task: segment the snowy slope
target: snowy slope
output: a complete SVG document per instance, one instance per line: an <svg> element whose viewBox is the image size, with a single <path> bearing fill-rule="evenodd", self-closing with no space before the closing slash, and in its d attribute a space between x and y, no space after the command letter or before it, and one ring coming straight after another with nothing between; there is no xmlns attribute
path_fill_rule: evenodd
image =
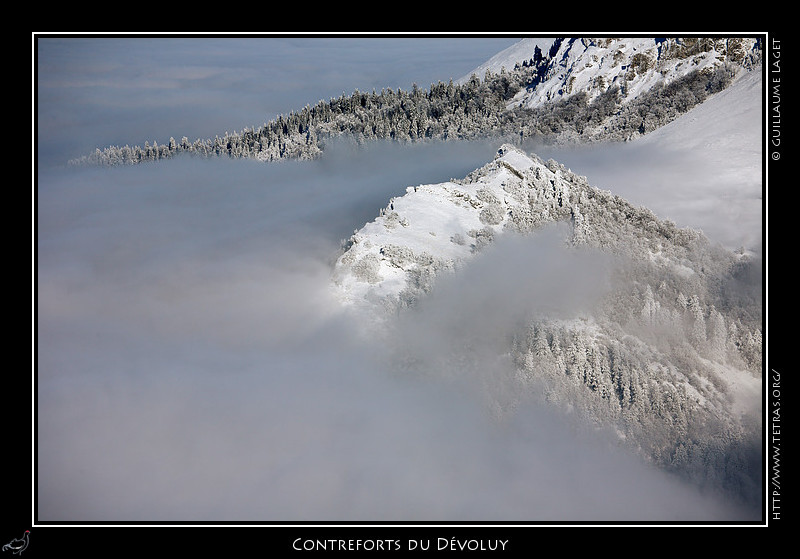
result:
<svg viewBox="0 0 800 559"><path fill-rule="evenodd" d="M763 164L762 123L763 111L761 67L742 74L733 84L676 120L636 140L634 144L644 151L658 148L682 154L683 160L693 162L684 166L684 173L692 177L686 181L674 180L664 187L674 189L674 200L695 201L686 204L685 221L702 228L706 233L723 242L736 243L732 248L758 249L762 220Z"/></svg>
<svg viewBox="0 0 800 559"><path fill-rule="evenodd" d="M646 144L667 143L684 146L688 149L702 150L705 154L715 158L726 158L728 163L735 163L738 156L731 151L737 150L756 151L760 154L761 148L760 134L753 134L760 130L763 109L762 94L762 73L760 67L753 71L741 74L728 88L718 93L677 120L669 123L638 141Z"/></svg>
<svg viewBox="0 0 800 559"><path fill-rule="evenodd" d="M612 86L620 86L625 101L632 99L661 81L667 83L692 71L710 69L726 61L746 62L756 46L756 40L751 38L714 39L701 48L689 39L644 37L640 38L527 38L501 52L471 73L481 78L487 69L497 74L502 68L512 69L515 64L531 60L538 45L545 59L541 82L520 92L512 101L513 105L531 107L570 96L582 91L586 92L590 100ZM548 58L551 49L554 49L553 56Z"/></svg>

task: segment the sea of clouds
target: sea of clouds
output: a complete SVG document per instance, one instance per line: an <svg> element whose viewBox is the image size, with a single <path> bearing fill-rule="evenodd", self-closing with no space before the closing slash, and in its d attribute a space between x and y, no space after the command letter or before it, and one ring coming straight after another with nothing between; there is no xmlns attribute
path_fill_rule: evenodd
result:
<svg viewBox="0 0 800 559"><path fill-rule="evenodd" d="M264 90L286 87L296 101L308 82L330 80L334 88L376 87L390 72L377 60L351 61L364 43L311 45L297 39L278 44L154 40L135 53L61 39L39 50L39 125L41 153L35 195L36 507L40 520L73 521L360 521L737 520L745 513L657 471L603 437L589 438L534 401L522 402L517 412L499 421L485 403L502 399L511 370L504 360L477 360L482 375L437 372L461 327L469 335L504 328L500 309L508 309L512 245L434 294L428 306L397 324L396 337L365 335L357 317L343 311L330 287L330 267L342 241L410 185L457 179L491 159L497 147L489 143L436 144L406 147L380 143L361 150L335 145L322 160L267 165L251 161L180 159L126 168L69 168L60 163L98 145L140 143L154 131L177 136L184 133L174 119L167 133L161 118L178 119L203 138L270 112L295 109L287 99L272 107ZM459 76L503 48L495 41L467 58L455 42L442 49L451 77ZM397 40L369 44L405 68L426 67L433 56ZM402 351L431 366L408 375L392 358ZM269 74L257 61L275 59L303 72ZM244 61L245 73L218 70L233 60ZM545 245L526 249L540 256L549 254ZM540 288L554 278L540 270Z"/></svg>

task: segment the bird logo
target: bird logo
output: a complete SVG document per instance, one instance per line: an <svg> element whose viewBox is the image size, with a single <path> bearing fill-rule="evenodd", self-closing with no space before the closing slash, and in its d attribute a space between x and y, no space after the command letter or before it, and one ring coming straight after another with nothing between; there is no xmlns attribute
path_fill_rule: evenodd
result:
<svg viewBox="0 0 800 559"><path fill-rule="evenodd" d="M28 547L29 541L29 537L30 531L26 530L22 538L16 538L11 541L3 546L3 551L10 551L14 554L20 554Z"/></svg>

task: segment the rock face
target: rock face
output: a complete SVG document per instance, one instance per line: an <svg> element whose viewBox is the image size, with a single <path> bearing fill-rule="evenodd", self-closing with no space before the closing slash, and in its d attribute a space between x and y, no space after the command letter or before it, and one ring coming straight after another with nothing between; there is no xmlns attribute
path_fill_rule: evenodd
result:
<svg viewBox="0 0 800 559"><path fill-rule="evenodd" d="M554 272L551 304L531 306L524 291L496 293L493 302L503 301L509 317L494 350L511 364L514 388L492 402L500 415L513 409L517 401L536 394L579 419L580 424L607 428L650 461L699 483L751 503L758 500L760 481L761 300L758 262L715 246L699 232L681 228L610 193L591 187L588 182L552 160L547 162L507 144L500 147L494 160L461 180L407 188L406 195L391 200L380 216L355 233L334 267L334 284L343 301L375 318L402 316L407 309L424 308L438 281L465 273L479 255L488 255L507 238L531 243L547 231L556 231L560 256L531 263L526 272L507 268L508 280L520 284L542 280L529 270L558 267L556 262L578 254L602 255L604 263L596 267ZM458 368L485 367L487 361L472 354L484 332L459 337L447 351ZM589 306L572 309L568 297L555 296L580 274L600 286Z"/></svg>

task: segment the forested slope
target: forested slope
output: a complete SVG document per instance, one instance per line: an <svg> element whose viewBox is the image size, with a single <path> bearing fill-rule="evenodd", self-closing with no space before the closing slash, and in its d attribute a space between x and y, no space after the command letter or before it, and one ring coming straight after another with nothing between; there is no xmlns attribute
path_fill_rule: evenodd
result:
<svg viewBox="0 0 800 559"><path fill-rule="evenodd" d="M760 58L760 45L754 41L749 51L742 48L740 39L670 40L659 46L659 60L669 60L669 67L661 68L643 52L620 57L621 50L613 40L557 39L548 53L534 50L530 59L517 63L515 67L472 77L464 83L440 82L425 90L415 85L410 91L386 89L368 93L359 91L297 110L258 127L193 141L184 136L138 146L110 146L70 161L74 164L117 165L159 160L186 153L203 157L224 156L272 161L288 158L317 158L331 139L345 137L359 143L375 139L411 141L495 138L518 142L533 139L549 142L618 141L647 133L679 116L730 84L738 72L754 67ZM578 69L561 67L567 51L575 49L582 44L586 52L572 66L586 66L604 50L612 61L614 76L596 74L587 86L578 89L569 73ZM545 98L533 96L541 89L548 89Z"/></svg>

